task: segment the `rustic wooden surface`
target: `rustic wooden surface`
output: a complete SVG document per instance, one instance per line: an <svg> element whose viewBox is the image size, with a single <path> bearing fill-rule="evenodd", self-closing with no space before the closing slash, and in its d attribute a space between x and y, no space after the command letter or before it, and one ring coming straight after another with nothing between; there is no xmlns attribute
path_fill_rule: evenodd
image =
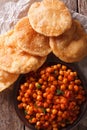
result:
<svg viewBox="0 0 87 130"><path fill-rule="evenodd" d="M23 123L21 122L16 113L14 109L13 96L13 94L12 87L10 88L9 89L4 91L1 93L0 94L0 130L7 130L5 129L10 130L29 130L29 128L25 127ZM87 0L63 0L68 7L69 8L82 14L87 16ZM87 129L86 125L85 127L81 122L80 125L79 125L75 128L72 130L87 130Z"/></svg>

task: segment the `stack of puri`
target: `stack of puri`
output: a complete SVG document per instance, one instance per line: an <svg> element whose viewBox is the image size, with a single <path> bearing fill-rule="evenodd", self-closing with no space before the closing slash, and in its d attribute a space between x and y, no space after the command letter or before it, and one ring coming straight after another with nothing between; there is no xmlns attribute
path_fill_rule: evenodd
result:
<svg viewBox="0 0 87 130"><path fill-rule="evenodd" d="M28 16L24 17L18 21L14 28L14 29L9 31L4 34L0 35L0 91L1 91L7 88L16 81L19 75L27 73L31 71L35 71L46 61L47 55L51 52L53 52L57 57L66 62L73 62L81 60L81 59L87 55L87 35L84 30L79 21L72 19L71 15L68 9L62 1L58 0L44 0L40 2L34 2L31 6L28 12Z"/></svg>
<svg viewBox="0 0 87 130"><path fill-rule="evenodd" d="M51 49L49 45L49 38L37 33L37 32L34 31L29 23L29 21L28 17L24 17L15 25L14 29L9 31L2 35L0 35L0 91L1 91L7 88L13 83L17 80L17 79L20 74L24 74L29 72L32 71L36 71L45 61L47 56L51 51Z"/></svg>
<svg viewBox="0 0 87 130"><path fill-rule="evenodd" d="M87 35L85 32L85 31L78 20L74 20L71 16L71 15L68 9L64 3L62 1L58 0L44 0L41 2L36 2L33 4L31 6L28 13L29 20L31 25L33 29L39 33L40 33L46 36L49 36L49 43L52 51L57 57L63 61L68 62L75 62L80 61L83 57L87 56Z"/></svg>

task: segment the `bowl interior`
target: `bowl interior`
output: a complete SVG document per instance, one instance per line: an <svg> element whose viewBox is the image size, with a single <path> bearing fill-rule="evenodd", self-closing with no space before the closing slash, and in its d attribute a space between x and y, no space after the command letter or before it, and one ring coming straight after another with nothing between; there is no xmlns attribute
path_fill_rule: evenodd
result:
<svg viewBox="0 0 87 130"><path fill-rule="evenodd" d="M14 94L14 103L15 109L19 117L24 123L24 124L30 128L30 130L35 130L35 127L33 125L29 124L30 123L26 120L28 119L25 119L24 115L24 111L19 109L18 110L18 106L19 100L18 102L17 98L19 91L20 84L24 83L24 79L25 75L20 75L20 76L16 82L15 81L14 88L14 92L13 90ZM77 71L78 75L82 82L83 86L84 90L85 88L86 95L86 99L87 99L87 88L85 79L83 75L78 67L79 66L75 63L71 64L63 62L56 57L52 54L50 54L47 59L45 64L52 65L59 63L60 63L67 66L69 68L73 70L73 71ZM76 126L80 121L84 115L86 111L87 107L87 100L86 100L84 104L83 102L83 105L81 107L81 112L78 116L77 120L71 125L67 125L67 127L60 129L63 130L70 130Z"/></svg>

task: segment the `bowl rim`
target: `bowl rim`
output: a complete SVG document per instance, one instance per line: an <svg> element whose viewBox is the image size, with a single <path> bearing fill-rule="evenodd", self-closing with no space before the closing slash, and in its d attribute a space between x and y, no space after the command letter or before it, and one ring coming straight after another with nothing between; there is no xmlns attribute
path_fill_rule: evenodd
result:
<svg viewBox="0 0 87 130"><path fill-rule="evenodd" d="M67 65L66 66L74 71L76 71L78 75L82 82L84 90L85 90L86 94L86 100L84 104L83 102L83 105L81 109L83 109L80 111L82 111L79 115L75 122L72 124L67 126L67 127L60 129L63 130L70 130L76 127L80 122L84 116L86 112L87 108L87 90L86 83L87 85L85 78L82 73L80 69L76 63L66 63L60 60L56 61L58 62L53 61L55 62L50 62L49 59L46 63L45 61L45 64L49 64L48 65L53 63L54 64L58 64L58 63L63 65ZM26 74L23 74L19 76L18 80L14 83L13 94L14 95L13 99L15 110L18 116L26 126L32 130L36 130L34 126L28 122L26 118L21 114L23 112L19 109L18 109L17 105L18 105L17 97L19 88L19 85L21 80L24 76Z"/></svg>

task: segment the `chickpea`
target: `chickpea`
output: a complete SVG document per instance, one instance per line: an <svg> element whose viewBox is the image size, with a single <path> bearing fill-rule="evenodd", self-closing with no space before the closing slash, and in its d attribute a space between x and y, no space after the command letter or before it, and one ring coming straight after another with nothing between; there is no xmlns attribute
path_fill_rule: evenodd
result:
<svg viewBox="0 0 87 130"><path fill-rule="evenodd" d="M28 115L26 115L25 118L28 119L31 117Z"/></svg>
<svg viewBox="0 0 87 130"><path fill-rule="evenodd" d="M75 84L80 85L81 84L81 80L77 79L75 80Z"/></svg>
<svg viewBox="0 0 87 130"><path fill-rule="evenodd" d="M63 120L64 119L67 119L68 117L67 111L64 111L62 115Z"/></svg>
<svg viewBox="0 0 87 130"><path fill-rule="evenodd" d="M62 70L66 70L68 68L64 65L62 65Z"/></svg>
<svg viewBox="0 0 87 130"><path fill-rule="evenodd" d="M60 69L59 74L63 76L64 74L63 70L61 70Z"/></svg>
<svg viewBox="0 0 87 130"><path fill-rule="evenodd" d="M43 84L43 79L40 78L38 82L41 84Z"/></svg>
<svg viewBox="0 0 87 130"><path fill-rule="evenodd" d="M32 118L32 123L36 123L37 119L36 121L36 118Z"/></svg>
<svg viewBox="0 0 87 130"><path fill-rule="evenodd" d="M79 87L76 85L74 85L74 91L77 92L79 91Z"/></svg>
<svg viewBox="0 0 87 130"><path fill-rule="evenodd" d="M42 96L38 95L37 96L37 100L41 101L42 100Z"/></svg>
<svg viewBox="0 0 87 130"><path fill-rule="evenodd" d="M52 112L52 114L57 114L57 110L55 109L53 109Z"/></svg>
<svg viewBox="0 0 87 130"><path fill-rule="evenodd" d="M33 93L33 98L37 98L37 94L35 93Z"/></svg>
<svg viewBox="0 0 87 130"><path fill-rule="evenodd" d="M58 112L58 116L62 116L63 112L59 110Z"/></svg>
<svg viewBox="0 0 87 130"><path fill-rule="evenodd" d="M51 100L47 99L47 103L50 104L51 102Z"/></svg>
<svg viewBox="0 0 87 130"><path fill-rule="evenodd" d="M30 94L26 93L24 95L25 98L29 97L29 95Z"/></svg>
<svg viewBox="0 0 87 130"><path fill-rule="evenodd" d="M54 97L52 96L54 95L50 94L48 96L47 94L47 99L50 100Z"/></svg>
<svg viewBox="0 0 87 130"><path fill-rule="evenodd" d="M47 92L43 93L43 97L46 98L47 97L47 93L45 93Z"/></svg>
<svg viewBox="0 0 87 130"><path fill-rule="evenodd" d="M19 103L21 104L18 104L18 108L21 109L23 108L23 103Z"/></svg>
<svg viewBox="0 0 87 130"><path fill-rule="evenodd" d="M46 102L45 101L43 105L45 109L46 108L48 107L48 103Z"/></svg>
<svg viewBox="0 0 87 130"><path fill-rule="evenodd" d="M65 110L65 108L66 108L64 104L59 105L61 106L61 110Z"/></svg>
<svg viewBox="0 0 87 130"><path fill-rule="evenodd" d="M30 81L32 82L36 80L32 77L30 77Z"/></svg>
<svg viewBox="0 0 87 130"><path fill-rule="evenodd" d="M49 66L46 70L46 72L50 73L53 72L54 69L50 67Z"/></svg>
<svg viewBox="0 0 87 130"><path fill-rule="evenodd" d="M61 64L57 64L57 66L60 70L61 67Z"/></svg>
<svg viewBox="0 0 87 130"><path fill-rule="evenodd" d="M58 116L57 120L59 121L57 122L61 122L62 120L62 116Z"/></svg>
<svg viewBox="0 0 87 130"><path fill-rule="evenodd" d="M46 108L46 110L49 114L50 110L51 112L50 108Z"/></svg>
<svg viewBox="0 0 87 130"><path fill-rule="evenodd" d="M63 78L60 74L58 77L58 80L62 81L63 79Z"/></svg>
<svg viewBox="0 0 87 130"><path fill-rule="evenodd" d="M45 74L44 74L40 76L42 77L41 78L44 80L48 79L47 78Z"/></svg>
<svg viewBox="0 0 87 130"><path fill-rule="evenodd" d="M45 82L44 80L43 85L45 85L46 87L47 83L46 80Z"/></svg>
<svg viewBox="0 0 87 130"><path fill-rule="evenodd" d="M75 77L77 76L77 72L73 72Z"/></svg>
<svg viewBox="0 0 87 130"><path fill-rule="evenodd" d="M26 103L23 103L23 107L26 108Z"/></svg>
<svg viewBox="0 0 87 130"><path fill-rule="evenodd" d="M53 130L57 130L59 129L54 127Z"/></svg>
<svg viewBox="0 0 87 130"><path fill-rule="evenodd" d="M60 99L58 97L55 101L56 104L59 104L60 103Z"/></svg>
<svg viewBox="0 0 87 130"><path fill-rule="evenodd" d="M41 125L40 121L37 121L36 124L36 126L40 126Z"/></svg>
<svg viewBox="0 0 87 130"><path fill-rule="evenodd" d="M85 92L83 88L83 86L81 86L81 81L77 76L77 72L74 72L70 69L66 69L68 68L64 65L59 64L44 68L36 72L31 72L25 76L26 82L20 85L19 95L17 96L17 100L20 101L18 105L18 109L23 109L25 112L26 110L25 117L30 123L35 124L35 127L38 129L57 130L60 129L68 124L66 121L67 119L69 120L69 124L74 122L77 118L78 113L79 115L80 110L80 106L85 100ZM59 89L59 94L57 94L57 92Z"/></svg>
<svg viewBox="0 0 87 130"><path fill-rule="evenodd" d="M28 87L28 83L27 82L23 84L25 85L23 86Z"/></svg>
<svg viewBox="0 0 87 130"><path fill-rule="evenodd" d="M47 113L44 118L46 119L44 120L49 120L49 116L48 113Z"/></svg>
<svg viewBox="0 0 87 130"><path fill-rule="evenodd" d="M29 89L25 92L29 95L33 94L32 93L32 90Z"/></svg>
<svg viewBox="0 0 87 130"><path fill-rule="evenodd" d="M41 114L40 116L40 113L36 113L36 117L37 119L40 118Z"/></svg>
<svg viewBox="0 0 87 130"><path fill-rule="evenodd" d="M67 84L68 81L67 78L64 78L63 81L64 84Z"/></svg>
<svg viewBox="0 0 87 130"><path fill-rule="evenodd" d="M22 100L22 102L26 102L25 97L23 97Z"/></svg>
<svg viewBox="0 0 87 130"><path fill-rule="evenodd" d="M55 91L56 89L55 85L52 85L50 86L52 91Z"/></svg>
<svg viewBox="0 0 87 130"><path fill-rule="evenodd" d="M21 96L18 96L17 99L19 101L21 101Z"/></svg>
<svg viewBox="0 0 87 130"><path fill-rule="evenodd" d="M61 103L66 104L67 104L67 99L66 98L61 96L60 101Z"/></svg>
<svg viewBox="0 0 87 130"><path fill-rule="evenodd" d="M25 86L24 85L20 85L22 86L20 87L22 91L25 91Z"/></svg>
<svg viewBox="0 0 87 130"><path fill-rule="evenodd" d="M24 95L24 92L20 91L19 93L21 97Z"/></svg>
<svg viewBox="0 0 87 130"><path fill-rule="evenodd" d="M74 87L71 83L68 87L69 90L73 91Z"/></svg>
<svg viewBox="0 0 87 130"><path fill-rule="evenodd" d="M50 117L51 115L50 119L51 121L55 118L55 114L51 114Z"/></svg>
<svg viewBox="0 0 87 130"><path fill-rule="evenodd" d="M42 85L41 89L42 87L42 90L44 90L46 89L46 85Z"/></svg>
<svg viewBox="0 0 87 130"><path fill-rule="evenodd" d="M65 89L66 91L66 85L64 84L63 83L60 87L60 89L64 91Z"/></svg>
<svg viewBox="0 0 87 130"><path fill-rule="evenodd" d="M58 84L57 80L54 80L53 82L53 86L54 84L55 86Z"/></svg>
<svg viewBox="0 0 87 130"><path fill-rule="evenodd" d="M41 75L45 73L45 70L41 70L40 73Z"/></svg>
<svg viewBox="0 0 87 130"><path fill-rule="evenodd" d="M64 127L66 126L65 123L61 123L61 126Z"/></svg>
<svg viewBox="0 0 87 130"><path fill-rule="evenodd" d="M74 80L74 79L73 75L68 75L67 79L68 77L68 81L70 81Z"/></svg>
<svg viewBox="0 0 87 130"><path fill-rule="evenodd" d="M42 96L42 91L39 91L38 89L37 94L41 96Z"/></svg>
<svg viewBox="0 0 87 130"><path fill-rule="evenodd" d="M54 70L57 70L57 65L55 65L53 66Z"/></svg>

